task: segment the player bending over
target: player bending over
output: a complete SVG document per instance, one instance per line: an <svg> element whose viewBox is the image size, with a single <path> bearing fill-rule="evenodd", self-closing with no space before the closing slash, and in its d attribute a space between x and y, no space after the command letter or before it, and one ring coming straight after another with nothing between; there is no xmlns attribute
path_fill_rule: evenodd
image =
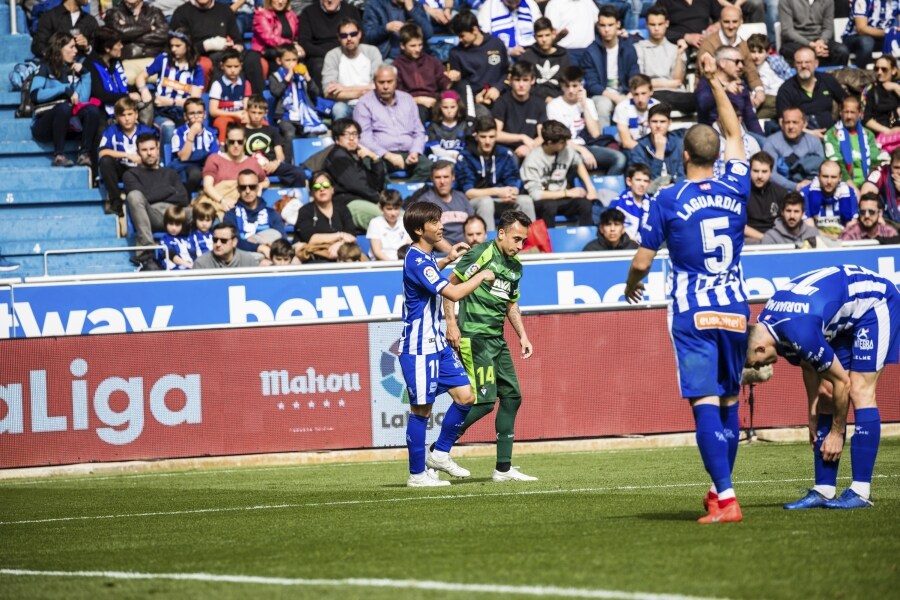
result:
<svg viewBox="0 0 900 600"><path fill-rule="evenodd" d="M643 282L659 249L667 240L671 265L669 320L682 396L689 400L696 423L696 439L704 465L713 483L704 501L709 513L699 519L700 523L735 522L743 519L732 484L732 474L739 441L738 397L745 352L749 314L740 261L750 184L749 166L745 159L741 128L723 85L716 76L716 62L707 54L701 61L701 68L713 91L725 142L725 173L720 179L713 179L713 166L719 154L719 137L714 129L705 125L692 125L684 139L685 181L660 191L656 200L650 202L648 214L641 228L641 244L630 267L625 292L626 299L632 303L643 301Z"/></svg>
<svg viewBox="0 0 900 600"><path fill-rule="evenodd" d="M440 481L436 472L426 469L426 427L436 396L448 391L453 401L444 418L438 440L439 447L452 448L461 426L475 399L467 374L455 352L447 343L442 330L442 302L439 295L457 302L474 291L483 281L494 281L494 272L485 269L462 284L452 284L439 272L470 248L464 243L455 244L446 258L436 260L433 251L434 245L443 239L442 210L437 205L426 202L415 202L408 207L403 218L404 227L413 241L404 259L403 276L404 295L403 328L399 360L409 395L411 412L407 425L406 437L409 456L408 487L421 487L449 485L449 481Z"/></svg>
<svg viewBox="0 0 900 600"><path fill-rule="evenodd" d="M792 364L801 367L809 405L809 436L813 450L815 486L802 498L783 507L790 510L824 507L839 509L865 508L873 505L870 496L871 479L880 441L880 416L876 403L877 381L886 363L898 363L900 352L900 293L891 281L861 267L845 265L819 269L794 278L785 289L777 291L767 303L750 332L747 354L747 364L756 367L774 363L781 354ZM839 462L843 449L847 416L851 401L854 407L855 423L851 458L852 484L839 497L835 497Z"/></svg>

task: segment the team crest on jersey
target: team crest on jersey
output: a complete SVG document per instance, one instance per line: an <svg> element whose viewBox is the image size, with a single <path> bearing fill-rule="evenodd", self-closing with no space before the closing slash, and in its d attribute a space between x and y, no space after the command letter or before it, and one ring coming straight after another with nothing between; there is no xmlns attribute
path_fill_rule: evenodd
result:
<svg viewBox="0 0 900 600"><path fill-rule="evenodd" d="M439 278L438 273L433 267L429 266L424 269L423 274L427 281L431 283L437 282Z"/></svg>
<svg viewBox="0 0 900 600"><path fill-rule="evenodd" d="M501 61L501 57L499 52L493 51L488 54L488 61L489 65L494 66L499 65Z"/></svg>
<svg viewBox="0 0 900 600"><path fill-rule="evenodd" d="M477 264L472 264L464 273L467 279L470 278L480 270L480 266Z"/></svg>
<svg viewBox="0 0 900 600"><path fill-rule="evenodd" d="M732 171L735 175L742 176L746 175L748 171L745 165L741 163L734 163L732 166Z"/></svg>

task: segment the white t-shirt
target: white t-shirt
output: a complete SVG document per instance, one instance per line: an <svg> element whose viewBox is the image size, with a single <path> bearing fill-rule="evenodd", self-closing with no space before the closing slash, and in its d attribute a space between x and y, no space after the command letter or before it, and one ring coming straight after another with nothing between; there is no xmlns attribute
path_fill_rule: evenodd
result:
<svg viewBox="0 0 900 600"><path fill-rule="evenodd" d="M404 227L401 216L392 228L382 215L371 220L368 226L366 236L368 240L377 239L381 241L382 245L382 252L391 260L397 260L397 250L405 244L412 243ZM374 255L370 249L368 257L375 259Z"/></svg>
<svg viewBox="0 0 900 600"><path fill-rule="evenodd" d="M582 134L585 128L584 113L581 104L568 104L561 95L548 103L546 109L548 119L556 120L564 124L569 127L571 132L573 141L581 145L585 143ZM595 119L599 119L595 106L592 102L587 102L586 105L590 114ZM584 137L591 137L585 131Z"/></svg>
<svg viewBox="0 0 900 600"><path fill-rule="evenodd" d="M611 49L609 48L606 49L607 63L607 79L608 77L607 88L618 89L619 85L618 59L619 47L618 42L615 47Z"/></svg>
<svg viewBox="0 0 900 600"><path fill-rule="evenodd" d="M352 87L363 86L367 85L371 83L371 61L362 51L354 58L349 58L342 53L341 56L338 69L338 83L344 86ZM354 100L347 102L354 105L358 100Z"/></svg>
<svg viewBox="0 0 900 600"><path fill-rule="evenodd" d="M549 0L544 10L544 16L549 19L557 30L568 29L568 35L558 41L558 45L564 48L582 49L587 47L595 40L595 25L597 21L599 10L593 0Z"/></svg>

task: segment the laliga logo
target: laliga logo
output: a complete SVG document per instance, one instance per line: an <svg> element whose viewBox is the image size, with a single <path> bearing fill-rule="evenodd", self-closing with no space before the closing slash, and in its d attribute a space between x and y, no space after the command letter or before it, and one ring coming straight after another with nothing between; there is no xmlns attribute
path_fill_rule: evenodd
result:
<svg viewBox="0 0 900 600"><path fill-rule="evenodd" d="M382 387L390 396L400 399L403 404L409 404L408 392L399 369L399 360L398 360L400 340L398 338L387 351L382 351L379 364L381 378L380 382Z"/></svg>
<svg viewBox="0 0 900 600"><path fill-rule="evenodd" d="M95 431L101 440L112 445L123 445L135 441L143 431L145 412L145 383L143 377L109 377L99 382L93 393L92 404L95 416L107 427L98 427ZM198 424L202 422L201 398L201 378L199 374L178 375L170 374L161 377L151 386L149 394L149 411L160 425L177 426L183 424ZM68 415L48 415L48 391L55 396L62 395L62 390L48 390L46 370L32 370L29 374L30 433L63 432L69 431ZM0 435L25 433L23 416L25 407L22 382L0 385L0 399L7 407L6 415L0 421ZM76 431L89 429L89 392L87 382L77 378L71 382L71 411L72 429ZM82 378L88 372L88 362L77 357L70 363L71 376ZM177 390L175 396L184 398L184 406L176 411L166 405L167 395ZM127 406L119 412L113 408L110 399L121 394L128 398Z"/></svg>

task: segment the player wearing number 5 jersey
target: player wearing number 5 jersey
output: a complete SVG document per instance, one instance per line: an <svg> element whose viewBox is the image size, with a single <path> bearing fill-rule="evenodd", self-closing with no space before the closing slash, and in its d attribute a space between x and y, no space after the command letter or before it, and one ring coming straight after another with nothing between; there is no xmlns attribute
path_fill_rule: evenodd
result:
<svg viewBox="0 0 900 600"><path fill-rule="evenodd" d="M444 417L437 445L442 450L446 469L459 468L449 457L449 451L459 435L459 429L475 400L466 372L452 348L448 346L442 330L442 297L457 301L474 291L482 282L494 280L494 273L488 269L482 270L464 283L452 284L439 271L468 250L466 243L455 244L447 257L437 260L433 252L434 245L443 239L442 210L437 205L426 202L414 202L408 207L404 217L404 227L413 242L404 260L403 275L404 300L403 313L403 332L401 337L399 361L410 398L410 413L407 425L406 438L409 455L408 487L425 487L449 485L448 481L439 480L435 471L426 471L426 428L436 396L447 391L454 400Z"/></svg>
<svg viewBox="0 0 900 600"><path fill-rule="evenodd" d="M716 61L708 55L701 58L701 67L712 88L725 141L725 175L719 179L713 179L713 167L719 153L719 137L713 128L703 125L692 126L684 137L685 181L660 191L654 201L650 201L648 215L641 227L641 246L633 258L624 294L630 303L643 300L643 279L648 273L659 248L667 241L671 265L669 286L670 290L669 326L674 348L682 396L689 400L696 421L696 439L704 465L712 480L710 491L704 501L709 513L698 520L702 523L736 522L743 519L733 488L731 477L737 452L739 431L738 402L745 351L749 311L743 286L740 259L746 221L746 207L751 185L739 122L722 84L716 76ZM718 51L715 59L724 60Z"/></svg>
<svg viewBox="0 0 900 600"><path fill-rule="evenodd" d="M746 362L753 367L774 363L780 354L793 365L801 367L810 410L809 430L814 459L815 485L803 499L785 505L786 509L828 508L851 509L871 506L870 485L880 440L880 417L875 398L878 378L886 363L897 363L900 356L900 293L891 281L861 267L846 265L816 270L792 280L785 289L777 291L767 303L750 332ZM851 454L852 484L835 499L839 459L843 449L847 415L851 401L854 407L855 425Z"/></svg>
<svg viewBox="0 0 900 600"><path fill-rule="evenodd" d="M469 427L492 411L499 398L499 406L495 422L497 438L497 462L492 478L494 482L517 481L534 481L538 478L524 474L511 465L515 418L521 402L521 392L509 348L504 337L504 323L508 319L519 338L522 358L530 357L534 349L525 330L518 304L523 265L517 255L524 245L531 219L521 211L507 211L501 216L496 239L475 246L459 261L450 278L453 283L468 281L484 269L491 269L497 278L490 284L483 284L461 302L458 322L455 316L453 302L445 298L444 304L447 326L447 341L459 352L475 392L476 400L460 431L460 436ZM428 465L440 469L440 465L432 460L433 454L428 457Z"/></svg>

